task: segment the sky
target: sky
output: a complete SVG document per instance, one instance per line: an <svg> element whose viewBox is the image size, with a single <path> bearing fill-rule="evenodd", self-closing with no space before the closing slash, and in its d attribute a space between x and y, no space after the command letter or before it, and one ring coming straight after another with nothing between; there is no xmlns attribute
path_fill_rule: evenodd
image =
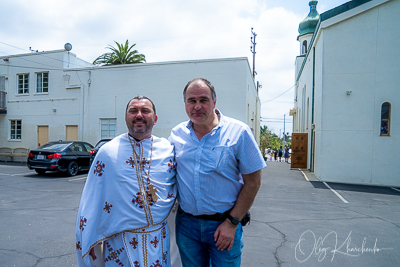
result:
<svg viewBox="0 0 400 267"><path fill-rule="evenodd" d="M106 52L109 45L115 45L114 41L125 43L127 39L140 53L145 55L147 63L188 60L243 57L247 57L251 68L253 64L253 55L250 50L252 31L256 33L255 60L256 80L261 84L259 95L261 103L261 126L265 125L280 137L284 131L291 135L293 122L289 112L293 106L295 77L294 76L295 59L300 53L300 45L297 40L299 23L309 14L309 0L170 0L166 1L156 0L73 0L66 1L54 0L1 0L2 14L0 18L0 56L28 53L32 50L46 51L63 49L66 42L72 44L71 52L81 59L92 62L100 55ZM320 14L346 2L346 0L319 0L317 10Z"/></svg>

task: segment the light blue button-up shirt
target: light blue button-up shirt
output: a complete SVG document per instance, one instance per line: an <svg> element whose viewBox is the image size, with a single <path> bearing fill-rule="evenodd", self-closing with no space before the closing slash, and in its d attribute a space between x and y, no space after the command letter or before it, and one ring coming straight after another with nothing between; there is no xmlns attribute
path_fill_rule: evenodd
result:
<svg viewBox="0 0 400 267"><path fill-rule="evenodd" d="M175 147L175 154L177 167L178 201L184 211L194 215L212 214L225 212L233 207L240 191L243 186L243 180L241 174L249 174L264 168L266 164L263 158L249 126L240 121L224 116L217 110L215 111L220 117L219 124L209 133L202 137L200 142L193 129L191 121L182 122L172 129L169 140Z"/></svg>

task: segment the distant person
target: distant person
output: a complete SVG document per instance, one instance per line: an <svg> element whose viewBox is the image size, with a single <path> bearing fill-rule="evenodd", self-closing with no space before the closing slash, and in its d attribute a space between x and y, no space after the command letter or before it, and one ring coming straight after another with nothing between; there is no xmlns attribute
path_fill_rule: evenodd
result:
<svg viewBox="0 0 400 267"><path fill-rule="evenodd" d="M274 160L277 161L277 157L278 151L276 147L275 147L273 151L274 156Z"/></svg>
<svg viewBox="0 0 400 267"><path fill-rule="evenodd" d="M101 147L96 157L88 175L79 206L76 229L76 247L78 266L170 266L169 231L167 220L173 206L176 197L174 151L173 147L168 140L152 135L152 130L157 121L155 106L151 100L143 96L138 96L129 101L126 109L125 118L128 132L120 135Z"/></svg>
<svg viewBox="0 0 400 267"><path fill-rule="evenodd" d="M184 267L200 266L204 267L212 265L213 267L224 266L235 267L241 265L241 255L243 247L243 238L242 221L252 204L261 184L261 171L266 165L252 132L247 124L223 115L221 111L215 108L217 99L214 87L207 79L198 78L188 82L183 92L185 107L189 120L181 123L172 129L169 139L175 147L177 166L178 199L180 206L176 218L176 239L182 261Z"/></svg>
<svg viewBox="0 0 400 267"><path fill-rule="evenodd" d="M283 151L282 146L281 145L278 151L278 155L279 161L280 163L282 159Z"/></svg>
<svg viewBox="0 0 400 267"><path fill-rule="evenodd" d="M288 162L289 156L289 146L288 148L286 145L284 154L285 162Z"/></svg>

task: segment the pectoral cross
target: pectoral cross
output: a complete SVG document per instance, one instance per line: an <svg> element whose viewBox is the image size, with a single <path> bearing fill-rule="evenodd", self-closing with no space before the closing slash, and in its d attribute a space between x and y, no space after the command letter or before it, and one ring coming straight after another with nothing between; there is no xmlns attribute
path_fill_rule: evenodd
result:
<svg viewBox="0 0 400 267"><path fill-rule="evenodd" d="M148 184L148 190L146 191L147 195L151 196L152 201L155 202L158 200L158 196L156 195L157 189L158 188L155 188L152 184Z"/></svg>

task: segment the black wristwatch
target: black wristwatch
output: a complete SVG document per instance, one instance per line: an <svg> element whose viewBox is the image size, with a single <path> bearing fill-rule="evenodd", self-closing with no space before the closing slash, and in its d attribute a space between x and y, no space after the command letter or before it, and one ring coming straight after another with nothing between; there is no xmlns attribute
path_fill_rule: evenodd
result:
<svg viewBox="0 0 400 267"><path fill-rule="evenodd" d="M233 217L229 214L228 213L228 218L231 222L233 225L237 226L240 222L240 220L234 217Z"/></svg>

